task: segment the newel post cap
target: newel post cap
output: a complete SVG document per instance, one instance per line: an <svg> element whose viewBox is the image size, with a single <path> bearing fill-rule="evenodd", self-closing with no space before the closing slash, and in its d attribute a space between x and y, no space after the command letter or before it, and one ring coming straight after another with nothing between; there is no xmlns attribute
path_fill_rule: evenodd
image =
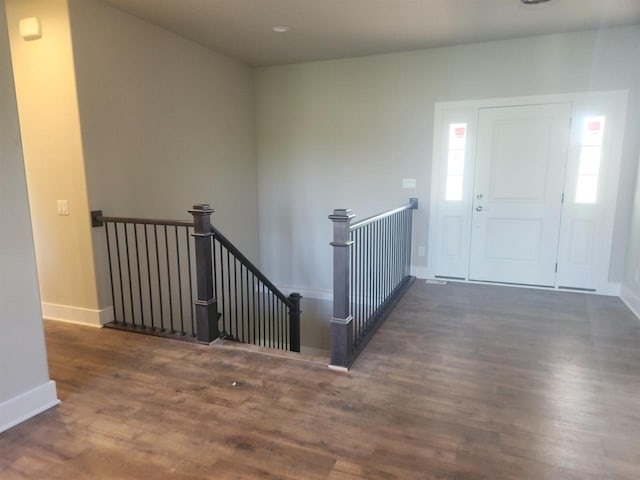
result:
<svg viewBox="0 0 640 480"><path fill-rule="evenodd" d="M333 213L327 217L334 222L346 222L351 220L356 215L351 213L351 209L334 209Z"/></svg>
<svg viewBox="0 0 640 480"><path fill-rule="evenodd" d="M210 214L215 212L215 210L210 207L210 204L204 203L200 204L195 204L192 209L191 208L188 212L195 215L203 215Z"/></svg>

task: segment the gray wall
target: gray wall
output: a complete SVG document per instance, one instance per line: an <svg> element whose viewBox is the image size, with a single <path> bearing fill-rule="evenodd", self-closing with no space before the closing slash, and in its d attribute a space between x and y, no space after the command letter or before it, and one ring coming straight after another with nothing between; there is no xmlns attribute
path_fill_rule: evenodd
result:
<svg viewBox="0 0 640 480"><path fill-rule="evenodd" d="M638 316L640 316L640 169L637 178L634 203L632 216L625 275L622 290L622 297Z"/></svg>
<svg viewBox="0 0 640 480"><path fill-rule="evenodd" d="M18 120L5 16L5 1L0 1L0 225L0 428L14 420L8 416L17 410L9 405L14 398L49 382L38 288L36 267Z"/></svg>
<svg viewBox="0 0 640 480"><path fill-rule="evenodd" d="M257 168L255 146L254 79L252 69L165 30L95 0L69 0L69 9L89 203L91 209L101 209L108 215L185 219L191 218L187 211L195 203L209 203L217 210L212 220L248 257L259 262ZM102 306L111 301L105 285L103 230L94 238Z"/></svg>
<svg viewBox="0 0 640 480"><path fill-rule="evenodd" d="M426 245L427 238L434 103L443 101L617 89L629 89L627 132L624 147L610 280L618 283L622 280L640 138L634 134L640 126L640 27L624 28L545 36L350 59L264 68L257 71L257 121L261 255L263 268L281 285L324 291L331 289L329 242L332 228L326 216L335 208L351 207L359 218L404 203L410 195L420 197L421 207L416 216L415 246ZM402 190L401 178L417 178L418 190ZM426 257L417 257L414 251L414 265L426 267Z"/></svg>

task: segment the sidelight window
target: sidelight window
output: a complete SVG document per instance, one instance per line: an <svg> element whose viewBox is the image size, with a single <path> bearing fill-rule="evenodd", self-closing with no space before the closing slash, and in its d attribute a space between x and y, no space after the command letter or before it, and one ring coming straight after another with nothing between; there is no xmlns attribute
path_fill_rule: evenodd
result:
<svg viewBox="0 0 640 480"><path fill-rule="evenodd" d="M445 199L448 201L461 201L463 197L464 169L465 151L467 128L467 123L453 123L449 125L449 133L446 186Z"/></svg>
<svg viewBox="0 0 640 480"><path fill-rule="evenodd" d="M575 202L579 204L593 204L597 202L598 184L600 170L605 116L594 116L586 118L584 123L578 175Z"/></svg>

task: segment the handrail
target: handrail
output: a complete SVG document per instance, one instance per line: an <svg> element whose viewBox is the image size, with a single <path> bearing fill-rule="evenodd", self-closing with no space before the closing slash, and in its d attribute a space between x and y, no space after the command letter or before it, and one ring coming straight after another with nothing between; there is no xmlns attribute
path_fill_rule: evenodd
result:
<svg viewBox="0 0 640 480"><path fill-rule="evenodd" d="M279 290L255 265L239 250L234 246L232 242L223 235L218 229L211 225L211 231L223 246L247 268L284 303L288 307L293 308L294 306L290 299Z"/></svg>
<svg viewBox="0 0 640 480"><path fill-rule="evenodd" d="M382 219L404 211L404 210L415 209L417 208L417 199L411 199L411 201L409 204L384 212L366 218L355 223L350 226L350 230L353 231L361 228L367 225L375 222ZM412 201L415 200L415 202Z"/></svg>
<svg viewBox="0 0 640 480"><path fill-rule="evenodd" d="M92 215L92 219L96 222L128 223L131 224L157 225L176 226L193 227L194 225L193 221L186 221L163 219L148 219L128 217L109 217L96 214L97 215Z"/></svg>

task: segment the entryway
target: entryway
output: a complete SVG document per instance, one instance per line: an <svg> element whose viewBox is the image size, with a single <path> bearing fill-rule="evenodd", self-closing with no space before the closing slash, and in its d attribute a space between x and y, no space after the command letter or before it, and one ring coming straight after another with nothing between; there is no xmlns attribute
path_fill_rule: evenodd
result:
<svg viewBox="0 0 640 480"><path fill-rule="evenodd" d="M617 91L444 103L436 104L428 276L432 278L487 282L612 293L608 277L626 106L627 93Z"/></svg>

